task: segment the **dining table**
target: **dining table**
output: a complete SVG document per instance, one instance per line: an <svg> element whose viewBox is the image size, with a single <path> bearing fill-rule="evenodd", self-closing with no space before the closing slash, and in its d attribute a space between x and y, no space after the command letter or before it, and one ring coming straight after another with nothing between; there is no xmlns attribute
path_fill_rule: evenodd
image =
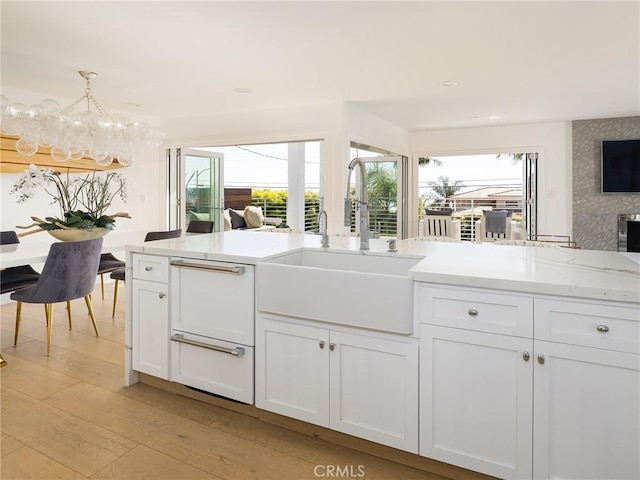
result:
<svg viewBox="0 0 640 480"><path fill-rule="evenodd" d="M20 243L0 245L0 270L3 269L23 265L35 265L44 263L47 258L51 244L56 242L57 240L44 232L37 233L20 238ZM111 253L120 252L124 253L127 245L132 244L142 243L146 235L147 231L114 231L107 234L104 238L102 249L102 253ZM0 368L4 367L8 364L0 352Z"/></svg>
<svg viewBox="0 0 640 480"><path fill-rule="evenodd" d="M20 238L20 243L12 244L0 245L0 269L29 264L37 264L44 263L47 257L51 244L58 241L43 231L39 233ZM104 238L102 249L102 253L113 253L120 252L124 253L127 245L141 243L143 242L147 231L114 231L107 234Z"/></svg>

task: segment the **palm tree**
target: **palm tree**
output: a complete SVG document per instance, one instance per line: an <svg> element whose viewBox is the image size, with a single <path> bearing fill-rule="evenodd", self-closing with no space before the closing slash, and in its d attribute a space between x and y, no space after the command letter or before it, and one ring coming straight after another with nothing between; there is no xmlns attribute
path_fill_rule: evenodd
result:
<svg viewBox="0 0 640 480"><path fill-rule="evenodd" d="M421 166L427 166L430 164L432 164L436 166L442 166L442 162L437 158L433 157L419 157L418 160L418 165Z"/></svg>
<svg viewBox="0 0 640 480"><path fill-rule="evenodd" d="M368 191L370 201L373 207L379 210L388 211L397 206L397 185L395 169L397 165L393 164L393 169L386 168L380 163L373 162L368 164L367 163Z"/></svg>
<svg viewBox="0 0 640 480"><path fill-rule="evenodd" d="M433 192L437 195L439 203L443 203L449 197L456 194L456 193L466 186L459 181L452 181L446 176L439 176L437 182L429 182L429 186L432 188Z"/></svg>

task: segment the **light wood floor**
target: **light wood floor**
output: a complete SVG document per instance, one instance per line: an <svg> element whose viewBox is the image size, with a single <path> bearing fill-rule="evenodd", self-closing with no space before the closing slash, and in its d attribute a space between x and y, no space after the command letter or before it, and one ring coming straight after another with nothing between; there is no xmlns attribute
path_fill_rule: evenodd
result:
<svg viewBox="0 0 640 480"><path fill-rule="evenodd" d="M1 352L8 365L0 370L1 392L1 480L47 479L222 479L299 480L324 478L405 479L443 479L434 475L264 422L252 417L142 384L124 388L124 300L119 304L115 320L110 317L113 285L107 283L105 300L101 300L99 288L93 293L93 303L101 338L95 338L83 299L72 302L73 330L68 329L64 304L55 305L51 356L46 356L46 334L44 308L40 305L24 305L18 347L13 347L15 303L1 306ZM454 477L463 478L458 472Z"/></svg>

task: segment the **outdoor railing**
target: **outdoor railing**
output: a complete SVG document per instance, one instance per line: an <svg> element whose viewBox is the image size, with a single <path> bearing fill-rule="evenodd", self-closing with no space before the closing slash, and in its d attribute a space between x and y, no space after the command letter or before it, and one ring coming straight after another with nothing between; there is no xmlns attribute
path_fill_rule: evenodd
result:
<svg viewBox="0 0 640 480"><path fill-rule="evenodd" d="M475 230L476 222L482 217L484 209L505 209L513 212L513 219L517 221L521 219L522 213L522 202L510 202L506 207L496 206L496 201L476 201L472 200L452 211L452 218L460 220L461 234L462 241L473 241L475 237ZM393 205L393 199L389 198L371 197L369 201L370 231L382 236L397 236L397 212L389 209L388 205ZM265 217L277 218L286 223L287 199L280 199L276 202L271 202L265 197L252 197L252 205L261 207ZM308 232L318 232L319 197L306 197L305 201L304 216L304 230ZM352 203L351 214L351 232L357 231L355 203ZM425 208L434 209L450 208L443 205L430 205ZM417 217L421 218L424 213L424 202L420 202L423 206Z"/></svg>
<svg viewBox="0 0 640 480"><path fill-rule="evenodd" d="M269 202L268 198L260 197L252 197L252 205L260 207L265 217L276 218L281 220L281 222L286 223L287 211L287 198L280 199L276 202ZM304 231L309 232L318 232L319 198L305 198L304 219Z"/></svg>
<svg viewBox="0 0 640 480"><path fill-rule="evenodd" d="M508 206L503 207L497 206L495 201L488 200L484 201L477 201L471 200L463 206L456 208L447 207L446 205L429 205L427 208L431 210L452 210L452 216L454 220L460 220L461 241L466 241L473 242L476 234L476 222L482 218L483 214L483 210L489 209L494 210L507 210L512 212L512 219L516 221L521 220L522 214L521 202L510 202Z"/></svg>

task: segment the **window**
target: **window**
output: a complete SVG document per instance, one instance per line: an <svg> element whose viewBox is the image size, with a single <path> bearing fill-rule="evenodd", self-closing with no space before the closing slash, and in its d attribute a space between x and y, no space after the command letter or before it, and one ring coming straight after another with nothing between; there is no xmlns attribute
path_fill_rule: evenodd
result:
<svg viewBox="0 0 640 480"><path fill-rule="evenodd" d="M427 209L448 208L453 210L453 216L461 220L461 228L462 240L471 241L474 236L475 224L482 214L482 210L510 210L515 221L519 222L529 235L535 235L535 168L537 160L537 153L496 153L488 154L449 156L418 156L418 221Z"/></svg>
<svg viewBox="0 0 640 480"><path fill-rule="evenodd" d="M307 141L190 148L189 154L196 151L205 156L212 156L221 161L219 184L218 188L209 184L200 186L209 192L218 191L227 201L221 199L221 203L230 203L229 198L241 198L233 192L241 192L250 204L261 207L264 215L275 226L283 224L301 231L317 231L317 217L319 212L320 192L320 155L322 140ZM176 204L190 205L196 191L192 184L195 178L204 177L194 173L186 163L181 170L185 172L185 184L190 178L191 181L182 192L182 197ZM184 160L189 159L189 155L180 155ZM188 212L182 214L181 218L188 218ZM240 205L233 205L234 208L244 208Z"/></svg>

